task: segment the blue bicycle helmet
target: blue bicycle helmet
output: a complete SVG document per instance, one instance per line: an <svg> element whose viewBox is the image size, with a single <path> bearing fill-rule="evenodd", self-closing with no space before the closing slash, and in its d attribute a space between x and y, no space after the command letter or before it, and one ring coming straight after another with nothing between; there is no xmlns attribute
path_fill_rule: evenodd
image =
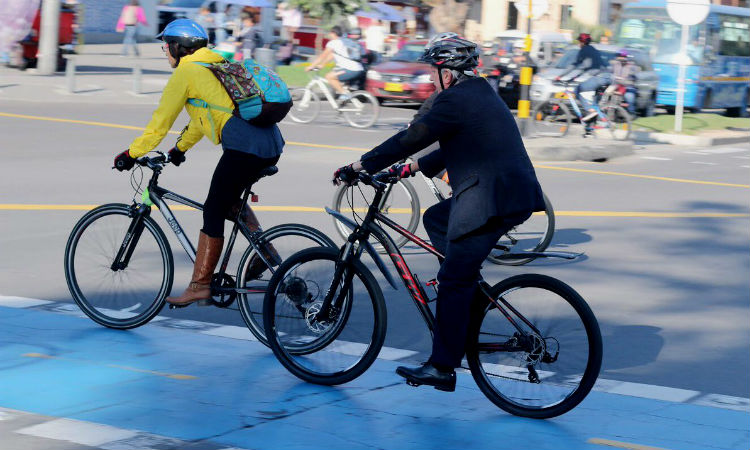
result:
<svg viewBox="0 0 750 450"><path fill-rule="evenodd" d="M194 21L187 19L178 19L169 23L160 34L155 37L169 44L174 43L188 50L196 49L208 46L208 35L203 27Z"/></svg>

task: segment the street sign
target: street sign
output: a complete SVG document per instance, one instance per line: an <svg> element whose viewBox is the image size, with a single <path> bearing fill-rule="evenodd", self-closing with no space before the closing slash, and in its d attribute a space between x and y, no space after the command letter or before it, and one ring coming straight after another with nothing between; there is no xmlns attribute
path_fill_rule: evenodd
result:
<svg viewBox="0 0 750 450"><path fill-rule="evenodd" d="M705 20L709 12L710 4L710 0L667 0L667 11L671 19L681 25L681 48L680 53L683 57L680 61L678 76L678 80L677 99L675 111L675 131L682 132L682 124L684 103L686 64L690 64L687 60L687 49L689 30L690 26L699 24Z"/></svg>
<svg viewBox="0 0 750 450"><path fill-rule="evenodd" d="M548 0L531 0L532 15L531 18L536 19L540 17L548 11L549 5ZM514 6L522 16L527 17L529 9L529 0L520 0L515 2L514 1Z"/></svg>
<svg viewBox="0 0 750 450"><path fill-rule="evenodd" d="M704 21L709 12L710 4L710 0L667 0L667 11L671 19L681 25L695 25Z"/></svg>

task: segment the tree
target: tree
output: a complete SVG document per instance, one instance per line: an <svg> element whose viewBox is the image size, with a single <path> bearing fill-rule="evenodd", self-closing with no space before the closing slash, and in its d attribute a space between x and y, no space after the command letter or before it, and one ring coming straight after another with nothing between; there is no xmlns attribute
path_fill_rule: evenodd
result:
<svg viewBox="0 0 750 450"><path fill-rule="evenodd" d="M344 18L360 9L366 8L367 0L341 0L337 1L325 0L291 0L291 4L313 19L319 19L322 26L327 27L337 24Z"/></svg>
<svg viewBox="0 0 750 450"><path fill-rule="evenodd" d="M459 34L463 34L467 15L471 5L471 1L449 0L423 0L422 3L432 7L429 16L429 20L432 27L436 32L446 32L451 31Z"/></svg>

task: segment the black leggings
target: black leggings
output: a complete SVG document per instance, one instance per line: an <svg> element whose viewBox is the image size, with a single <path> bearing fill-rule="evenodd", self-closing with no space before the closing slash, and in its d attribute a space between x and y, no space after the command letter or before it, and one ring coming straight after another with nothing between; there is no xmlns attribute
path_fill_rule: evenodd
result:
<svg viewBox="0 0 750 450"><path fill-rule="evenodd" d="M217 165L212 178L210 188L204 205L203 216L204 223L202 231L210 237L224 237L224 222L232 207L240 201L242 192L256 180L260 171L265 168L275 165L280 160L278 156L271 158L261 158L252 154L231 150L225 150Z"/></svg>

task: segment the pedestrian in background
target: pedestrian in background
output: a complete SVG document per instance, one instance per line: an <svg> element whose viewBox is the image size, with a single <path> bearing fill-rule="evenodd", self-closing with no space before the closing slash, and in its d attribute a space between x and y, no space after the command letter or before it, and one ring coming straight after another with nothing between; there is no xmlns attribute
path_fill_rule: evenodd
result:
<svg viewBox="0 0 750 450"><path fill-rule="evenodd" d="M379 55L383 54L385 50L385 31L378 19L374 19L366 31L366 37L365 41L367 50L375 52Z"/></svg>
<svg viewBox="0 0 750 450"><path fill-rule="evenodd" d="M139 56L139 51L137 45L137 25L140 24L147 26L148 24L146 20L144 10L140 5L138 0L131 0L130 4L123 7L121 14L116 27L116 32L124 32L122 56L128 56L128 47L132 47L135 56Z"/></svg>
<svg viewBox="0 0 750 450"><path fill-rule="evenodd" d="M294 43L294 34L301 25L303 20L303 15L299 10L293 7L286 2L280 2L277 11L282 20L281 39L283 41L289 41Z"/></svg>
<svg viewBox="0 0 750 450"><path fill-rule="evenodd" d="M242 48L243 59L249 59L254 57L254 50L259 47L263 47L263 43L259 26L256 23L252 16L247 15L243 18L242 27L239 33L239 38Z"/></svg>

